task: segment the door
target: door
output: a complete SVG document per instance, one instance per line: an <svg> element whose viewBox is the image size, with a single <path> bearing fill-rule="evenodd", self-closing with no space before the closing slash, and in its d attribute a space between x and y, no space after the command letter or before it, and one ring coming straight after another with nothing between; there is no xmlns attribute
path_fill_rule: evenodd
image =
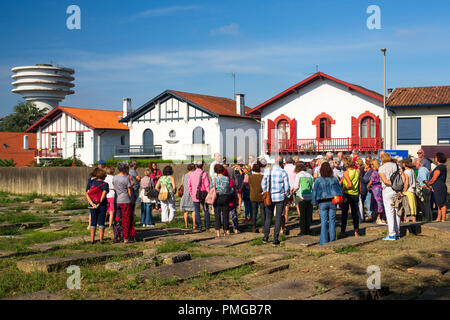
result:
<svg viewBox="0 0 450 320"><path fill-rule="evenodd" d="M153 131L150 129L146 129L143 134L143 150L144 154L153 154L154 152L154 138Z"/></svg>
<svg viewBox="0 0 450 320"><path fill-rule="evenodd" d="M290 126L288 121L284 119L278 122L277 127L279 143L279 147L280 151L287 151L289 150L290 140Z"/></svg>

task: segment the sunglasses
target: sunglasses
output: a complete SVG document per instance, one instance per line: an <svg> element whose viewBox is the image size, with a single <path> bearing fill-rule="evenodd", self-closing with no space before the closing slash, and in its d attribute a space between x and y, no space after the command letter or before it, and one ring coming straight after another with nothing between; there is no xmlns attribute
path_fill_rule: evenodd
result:
<svg viewBox="0 0 450 320"><path fill-rule="evenodd" d="M417 154L423 154L423 152L417 152Z"/></svg>

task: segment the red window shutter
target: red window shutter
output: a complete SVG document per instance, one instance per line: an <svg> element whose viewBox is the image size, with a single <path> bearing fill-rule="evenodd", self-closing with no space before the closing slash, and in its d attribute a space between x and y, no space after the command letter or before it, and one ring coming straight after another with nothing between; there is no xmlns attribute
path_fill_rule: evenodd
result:
<svg viewBox="0 0 450 320"><path fill-rule="evenodd" d="M379 150L382 146L380 136L381 138L380 131L380 119L378 115L375 119L375 136L377 140L377 147Z"/></svg>
<svg viewBox="0 0 450 320"><path fill-rule="evenodd" d="M268 136L267 145L267 152L269 152L270 153L272 149L271 147L272 139L273 134L275 129L275 125L274 121L273 121L269 119L268 122L268 133L267 138Z"/></svg>
<svg viewBox="0 0 450 320"><path fill-rule="evenodd" d="M290 121L290 144L293 152L297 151L296 150L296 122L295 118Z"/></svg>
<svg viewBox="0 0 450 320"><path fill-rule="evenodd" d="M357 118L353 117L351 119L351 127L352 143L352 147L353 149L358 148L359 144L359 124Z"/></svg>
<svg viewBox="0 0 450 320"><path fill-rule="evenodd" d="M331 123L329 119L326 119L325 134L325 138L326 138L330 139L331 137Z"/></svg>

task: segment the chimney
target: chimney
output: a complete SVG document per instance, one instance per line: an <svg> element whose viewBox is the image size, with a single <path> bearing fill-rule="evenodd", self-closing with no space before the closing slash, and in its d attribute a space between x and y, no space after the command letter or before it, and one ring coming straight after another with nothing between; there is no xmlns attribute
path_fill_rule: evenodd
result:
<svg viewBox="0 0 450 320"><path fill-rule="evenodd" d="M127 117L127 115L131 113L131 98L124 98L123 101L123 118Z"/></svg>
<svg viewBox="0 0 450 320"><path fill-rule="evenodd" d="M244 106L245 106L244 94L236 94L236 113L240 115L245 115L245 110Z"/></svg>
<svg viewBox="0 0 450 320"><path fill-rule="evenodd" d="M393 89L392 88L388 88L387 91L387 97L390 97L391 93L392 95Z"/></svg>

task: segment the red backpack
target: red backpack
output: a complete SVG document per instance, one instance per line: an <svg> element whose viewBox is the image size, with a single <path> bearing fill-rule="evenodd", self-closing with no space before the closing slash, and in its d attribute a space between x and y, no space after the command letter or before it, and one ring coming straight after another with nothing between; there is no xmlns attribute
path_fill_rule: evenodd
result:
<svg viewBox="0 0 450 320"><path fill-rule="evenodd" d="M104 183L97 187L97 186L93 184L89 190L88 193L89 198L94 202L97 204L99 203L103 192L104 191L99 188L106 184L106 182L104 182Z"/></svg>

